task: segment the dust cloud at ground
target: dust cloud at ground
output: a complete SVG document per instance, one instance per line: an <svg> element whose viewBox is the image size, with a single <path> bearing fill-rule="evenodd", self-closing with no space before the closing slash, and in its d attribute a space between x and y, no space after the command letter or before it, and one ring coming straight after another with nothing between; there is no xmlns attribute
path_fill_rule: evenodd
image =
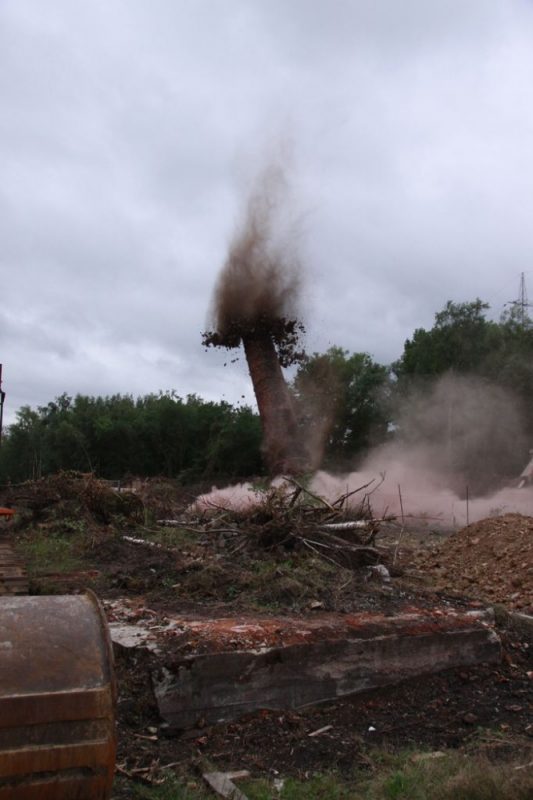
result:
<svg viewBox="0 0 533 800"><path fill-rule="evenodd" d="M469 522L491 515L511 511L533 514L533 488L518 489L518 476L525 465L524 456L528 449L520 412L511 395L499 387L477 378L448 374L436 381L432 388L417 392L405 400L398 416L398 427L394 441L373 449L359 469L341 477L321 472L316 473L311 484L313 491L331 499L371 482L370 486L353 497L353 504L360 502L361 496L372 491L370 502L376 517L386 513L401 516L400 494L405 515L416 521L447 527L467 524L467 493Z"/></svg>
<svg viewBox="0 0 533 800"><path fill-rule="evenodd" d="M216 512L222 509L229 509L241 512L245 512L252 509L260 504L265 496L263 492L253 486L252 482L244 482L220 489L213 485L211 492L198 496L190 508L192 512ZM281 477L271 481L270 487L274 487L282 485L284 481Z"/></svg>
<svg viewBox="0 0 533 800"><path fill-rule="evenodd" d="M479 377L460 375L450 372L435 381L431 388L412 393L402 402L398 415L398 443L416 454L408 458L409 462L417 461L425 471L429 470L445 479L449 487L460 493L468 485L472 494L484 494L499 486L503 477L514 478L518 465L522 468L523 454L528 452L522 416L514 396L508 391Z"/></svg>
<svg viewBox="0 0 533 800"><path fill-rule="evenodd" d="M466 495L468 486L468 522L512 511L533 516L533 487L517 488L519 475L525 465L522 454L528 450L519 411L511 396L500 388L476 378L448 375L437 381L432 388L417 393L405 401L398 417L398 428L394 440L372 450L358 470L340 475L318 470L308 484L312 491L332 501L345 493L370 483L350 500L356 506L367 494L375 517L391 514L401 517L400 492L405 516L411 524L427 524L432 527L453 528L467 523L467 506ZM261 501L262 495L249 483L223 489L198 499L199 507L206 508L219 506L246 509Z"/></svg>
<svg viewBox="0 0 533 800"><path fill-rule="evenodd" d="M351 502L355 507L365 494L370 494L369 500L375 519L391 514L401 519L400 490L406 523L411 526L424 525L431 527L450 529L467 525L467 506L466 497L461 497L450 489L438 485L433 476L407 464L405 460L395 461L387 460L387 470L381 483L382 476L367 467L341 477L320 471L315 474L311 483L311 490L332 501L341 495L371 482L371 485L352 497ZM533 515L533 488L517 488L507 487L485 497L470 498L468 504L468 521L472 522L490 516L494 516L513 511L527 515Z"/></svg>
<svg viewBox="0 0 533 800"><path fill-rule="evenodd" d="M407 463L406 459L394 460L386 458L387 471L384 476L366 466L361 470L341 476L318 470L309 484L309 490L333 502L342 495L361 487L366 487L352 497L349 503L355 508L367 494L375 519L391 514L401 520L400 487L404 514L407 526L414 527L421 525L433 528L453 529L467 524L467 505L465 497L461 497L443 485L435 476ZM490 516L500 515L511 511L533 516L533 487L520 489L507 487L485 497L470 498L468 505L468 521L472 522ZM219 512L222 508L245 512L260 504L264 498L264 493L255 489L252 483L241 483L222 489L213 488L212 492L198 497L191 510L198 512Z"/></svg>

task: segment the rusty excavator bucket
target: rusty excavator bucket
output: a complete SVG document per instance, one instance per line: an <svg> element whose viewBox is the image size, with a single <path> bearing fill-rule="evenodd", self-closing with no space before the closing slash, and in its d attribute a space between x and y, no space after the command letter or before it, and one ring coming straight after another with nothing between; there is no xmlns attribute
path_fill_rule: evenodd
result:
<svg viewBox="0 0 533 800"><path fill-rule="evenodd" d="M28 596L28 579L23 565L9 542L5 525L14 517L13 508L0 507L0 800L106 800L110 797L114 773L116 748L115 715L116 694L111 643L106 619L99 601L93 593L69 596ZM2 364L0 364L0 442L2 433L2 413L5 394L2 390Z"/></svg>
<svg viewBox="0 0 533 800"><path fill-rule="evenodd" d="M26 594L29 590L29 586L27 574L21 560L16 554L9 542L1 533L2 529L0 527L0 595L10 594ZM0 507L0 521L10 520L14 515L14 510L8 508Z"/></svg>
<svg viewBox="0 0 533 800"><path fill-rule="evenodd" d="M114 771L116 742L114 712L116 696L110 639L103 611L95 595L89 591L85 595L62 596L0 596L0 800L104 800L110 797Z"/></svg>

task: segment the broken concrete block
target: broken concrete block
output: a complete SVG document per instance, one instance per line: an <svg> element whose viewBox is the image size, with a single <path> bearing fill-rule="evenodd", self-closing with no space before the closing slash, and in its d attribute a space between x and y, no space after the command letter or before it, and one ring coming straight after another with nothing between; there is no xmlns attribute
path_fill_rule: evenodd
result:
<svg viewBox="0 0 533 800"><path fill-rule="evenodd" d="M520 612L512 611L514 612L509 612L509 625L514 630L527 642L533 642L533 616Z"/></svg>
<svg viewBox="0 0 533 800"><path fill-rule="evenodd" d="M113 622L109 623L110 636L116 652L117 648L122 648L127 650L140 648L157 652L157 645L154 640L154 636L147 627L139 624L120 623Z"/></svg>
<svg viewBox="0 0 533 800"><path fill-rule="evenodd" d="M405 679L454 667L499 661L501 654L500 641L492 629L476 614L439 611L434 613L405 614L389 618L376 614L338 616L326 615L307 620L294 618L240 620L210 620L193 622L195 641L200 642L202 651L179 659L162 657L160 668L153 675L153 685L161 716L171 729L183 729L194 726L201 720L210 723L227 721L258 709L292 709L332 700L369 689L394 684ZM250 641L252 631L259 646L239 647L239 638ZM264 622L263 636L257 634Z"/></svg>
<svg viewBox="0 0 533 800"><path fill-rule="evenodd" d="M220 796L229 800L247 800L247 797L237 788L233 782L236 779L249 777L249 772L245 770L242 771L226 773L220 772L203 773L203 777L207 784Z"/></svg>

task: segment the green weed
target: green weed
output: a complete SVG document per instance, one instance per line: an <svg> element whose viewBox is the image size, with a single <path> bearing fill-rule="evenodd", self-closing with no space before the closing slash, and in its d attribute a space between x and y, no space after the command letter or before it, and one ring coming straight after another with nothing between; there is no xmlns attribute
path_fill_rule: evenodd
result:
<svg viewBox="0 0 533 800"><path fill-rule="evenodd" d="M406 753L399 755L376 753L370 755L375 768L370 774L356 773L349 781L335 774L315 775L306 780L288 778L278 786L266 779L239 782L239 787L250 800L530 800L533 796L533 768L525 766L531 758L531 754L514 763L506 762L494 765L481 755L471 757L455 752L449 752L435 759L429 754ZM131 792L126 796L139 800L206 800L212 796L202 785L200 779L185 781L170 775L163 785L152 788L131 784Z"/></svg>
<svg viewBox="0 0 533 800"><path fill-rule="evenodd" d="M151 528L143 528L134 532L134 535L160 545L166 548L179 550L183 548L187 548L196 545L196 535L191 531L182 528L160 527L155 527Z"/></svg>
<svg viewBox="0 0 533 800"><path fill-rule="evenodd" d="M238 785L250 800L273 800L277 797L281 800L352 800L355 796L349 786L336 775L318 775L303 781L290 778L283 782L283 786L278 791L272 783L265 781L252 781Z"/></svg>
<svg viewBox="0 0 533 800"><path fill-rule="evenodd" d="M86 566L81 553L82 549L82 543L80 534L45 531L33 531L31 535L19 540L17 548L26 566L29 575L33 576L48 572L64 574L82 569Z"/></svg>
<svg viewBox="0 0 533 800"><path fill-rule="evenodd" d="M114 786L117 797L122 798L131 798L131 800L212 800L212 794L208 794L198 782L194 781L184 782L173 775L168 775L163 784L153 787L145 786L131 781L121 780L116 781Z"/></svg>

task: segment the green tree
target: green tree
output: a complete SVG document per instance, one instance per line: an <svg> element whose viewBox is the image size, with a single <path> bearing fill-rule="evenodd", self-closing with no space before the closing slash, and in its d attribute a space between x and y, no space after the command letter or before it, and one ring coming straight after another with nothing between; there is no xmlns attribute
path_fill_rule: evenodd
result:
<svg viewBox="0 0 533 800"><path fill-rule="evenodd" d="M486 390L479 395L478 421L472 420L472 428L479 428L490 395L497 389L505 392L507 413L503 413L504 403L500 401L501 415L492 436L486 436L502 454L491 459L474 457L472 449L462 445L463 451L462 461L464 474L473 469L477 475L490 466L489 461L496 462L501 475L505 472L510 475L519 471L527 458L527 452L533 441L533 329L529 320L523 319L517 308L513 307L503 315L499 322L489 321L486 316L489 306L480 300L466 303L448 302L442 311L435 314L435 322L431 330L417 329L412 338L406 341L402 356L392 367L398 380L395 389L395 405L398 409L406 399L411 404L418 402L420 389L435 404L438 400L434 391L438 377L453 373L456 377L471 376L486 384ZM513 436L511 452L503 459L504 449L497 437L506 428L506 418L518 417L524 435ZM441 389L454 383L438 383ZM457 387L466 386L459 381Z"/></svg>
<svg viewBox="0 0 533 800"><path fill-rule="evenodd" d="M416 329L411 339L406 340L402 356L393 366L393 371L400 381L415 377L427 378L439 375L451 369L461 373L481 371L489 355L500 346L502 338L501 326L486 319L485 313L490 306L479 299L471 302L459 303L448 301L444 309L435 315L435 324L431 330Z"/></svg>
<svg viewBox="0 0 533 800"><path fill-rule="evenodd" d="M44 433L40 413L27 406L23 406L16 412L16 422L8 429L3 437L0 453L1 474L4 480L8 478L14 481L20 481L29 478L38 478L42 475L43 443Z"/></svg>
<svg viewBox="0 0 533 800"><path fill-rule="evenodd" d="M331 347L325 354L315 353L299 367L293 385L306 440L314 452L316 463L320 462L322 453L326 464L347 465L353 463L354 456L362 454L371 445L383 440L386 436L389 418L388 413L389 382L387 368L373 361L367 353L351 353L339 347Z"/></svg>
<svg viewBox="0 0 533 800"><path fill-rule="evenodd" d="M93 398L79 395L73 399L65 394L35 410L25 406L19 410L15 423L7 430L0 452L0 480L18 481L33 478L63 469L92 471L104 478L118 479L127 474L150 476L161 474L184 480L222 476L243 476L262 472L260 447L261 435L259 417L248 408L235 408L227 403L207 402L192 394L184 400L172 392L136 398L126 395Z"/></svg>

